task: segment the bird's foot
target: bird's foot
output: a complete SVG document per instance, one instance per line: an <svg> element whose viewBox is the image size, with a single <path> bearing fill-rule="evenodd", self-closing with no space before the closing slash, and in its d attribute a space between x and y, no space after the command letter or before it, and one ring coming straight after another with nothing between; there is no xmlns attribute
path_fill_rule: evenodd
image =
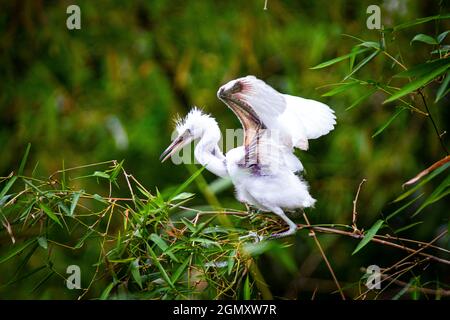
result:
<svg viewBox="0 0 450 320"><path fill-rule="evenodd" d="M247 235L239 237L239 240L250 238L252 238L256 241L253 242L257 243L263 240L264 238L264 237L257 234L256 232L252 231L247 234Z"/></svg>
<svg viewBox="0 0 450 320"><path fill-rule="evenodd" d="M268 236L268 239L277 239L287 237L293 235L295 235L296 231L296 227L290 227L287 231L271 234L272 235Z"/></svg>

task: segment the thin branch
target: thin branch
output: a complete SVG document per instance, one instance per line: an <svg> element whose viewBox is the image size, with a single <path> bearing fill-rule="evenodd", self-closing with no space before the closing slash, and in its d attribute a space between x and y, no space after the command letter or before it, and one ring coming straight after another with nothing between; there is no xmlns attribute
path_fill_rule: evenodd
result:
<svg viewBox="0 0 450 320"><path fill-rule="evenodd" d="M421 97L428 114L431 121L433 125L435 131L437 135L441 145L446 155L449 155L449 153L442 139L442 137L432 116L430 112L427 104L424 95L421 90L418 90L419 94Z"/></svg>
<svg viewBox="0 0 450 320"><path fill-rule="evenodd" d="M450 265L450 261L445 259L440 258L417 250L392 242L381 239L379 236L375 236L370 240L373 242L404 250L411 253L416 253L420 255L428 258L431 260L445 264ZM364 234L359 234L352 232L345 231L337 229L322 227L315 227L310 225L306 225L298 224L298 229L311 229L317 232L321 233L336 234L351 237L356 239L360 239L364 238ZM446 234L447 230L444 231Z"/></svg>
<svg viewBox="0 0 450 320"><path fill-rule="evenodd" d="M367 181L365 178L361 181L361 182L358 187L357 192L353 201L353 205L352 222L352 227L354 232L358 232L359 231L356 224L357 216L357 203L360 191L363 184L363 183Z"/></svg>
<svg viewBox="0 0 450 320"><path fill-rule="evenodd" d="M314 228L310 229L310 230L316 244L328 268L331 274L341 296L342 300L346 300L345 296L341 287L329 262L326 256L314 231ZM303 216L308 226L311 227L311 226L307 217L305 213L303 211Z"/></svg>
<svg viewBox="0 0 450 320"><path fill-rule="evenodd" d="M450 161L450 155L447 155L447 156L440 160L436 162L424 170L422 171L413 178L409 180L402 185L404 187L415 183L423 177L428 174Z"/></svg>

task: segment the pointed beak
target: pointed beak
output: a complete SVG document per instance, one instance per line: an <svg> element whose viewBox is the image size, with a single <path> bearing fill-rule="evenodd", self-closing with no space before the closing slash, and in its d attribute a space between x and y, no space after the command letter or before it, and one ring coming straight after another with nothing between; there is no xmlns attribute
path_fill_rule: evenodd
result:
<svg viewBox="0 0 450 320"><path fill-rule="evenodd" d="M161 155L159 159L162 162L166 161L169 158L175 153L191 141L190 134L189 136L188 132L184 132L184 133L177 137Z"/></svg>

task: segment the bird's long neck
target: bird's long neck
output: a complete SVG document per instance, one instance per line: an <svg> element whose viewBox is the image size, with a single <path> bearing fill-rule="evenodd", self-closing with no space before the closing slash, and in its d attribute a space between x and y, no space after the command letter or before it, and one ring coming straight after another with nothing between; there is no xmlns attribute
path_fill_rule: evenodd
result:
<svg viewBox="0 0 450 320"><path fill-rule="evenodd" d="M217 135L210 132L206 132L202 136L198 142L194 152L195 157L198 162L204 166L211 172L217 176L224 177L228 176L228 174L224 156L218 145L220 138L220 134L218 138Z"/></svg>

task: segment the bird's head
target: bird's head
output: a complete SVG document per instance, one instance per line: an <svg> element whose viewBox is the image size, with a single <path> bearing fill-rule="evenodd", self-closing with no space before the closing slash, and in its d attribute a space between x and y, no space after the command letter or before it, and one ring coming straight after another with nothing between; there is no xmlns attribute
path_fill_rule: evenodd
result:
<svg viewBox="0 0 450 320"><path fill-rule="evenodd" d="M165 151L161 154L160 159L163 162L185 146L195 140L200 138L207 133L214 136L218 135L218 139L220 139L220 131L214 118L195 107L184 118L176 121L176 130L177 136Z"/></svg>

